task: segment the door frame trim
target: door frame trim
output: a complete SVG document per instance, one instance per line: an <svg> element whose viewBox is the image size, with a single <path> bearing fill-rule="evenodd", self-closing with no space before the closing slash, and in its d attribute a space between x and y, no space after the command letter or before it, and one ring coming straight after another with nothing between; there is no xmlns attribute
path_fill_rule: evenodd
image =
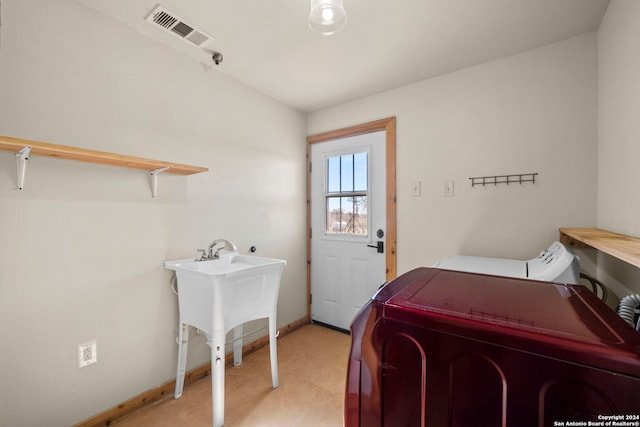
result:
<svg viewBox="0 0 640 427"><path fill-rule="evenodd" d="M396 251L396 129L396 118L394 116L383 119L317 134L307 136L307 316L311 317L311 182L311 148L313 144L380 131L385 131L386 176L386 278L388 282L397 276Z"/></svg>

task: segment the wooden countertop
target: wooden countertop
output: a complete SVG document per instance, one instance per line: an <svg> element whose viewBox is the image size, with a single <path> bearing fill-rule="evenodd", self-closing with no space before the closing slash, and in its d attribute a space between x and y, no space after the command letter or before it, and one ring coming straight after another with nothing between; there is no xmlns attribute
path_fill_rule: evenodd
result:
<svg viewBox="0 0 640 427"><path fill-rule="evenodd" d="M592 247L637 267L640 267L640 238L625 235L595 228L560 228L560 241L567 246L577 248L587 246Z"/></svg>

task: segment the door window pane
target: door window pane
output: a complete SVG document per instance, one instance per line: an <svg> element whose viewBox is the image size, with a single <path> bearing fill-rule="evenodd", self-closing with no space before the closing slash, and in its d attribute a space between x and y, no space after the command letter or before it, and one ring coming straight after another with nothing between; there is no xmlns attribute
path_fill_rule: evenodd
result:
<svg viewBox="0 0 640 427"><path fill-rule="evenodd" d="M354 187L353 191L361 191L365 192L368 191L368 153L366 152L354 154Z"/></svg>
<svg viewBox="0 0 640 427"><path fill-rule="evenodd" d="M345 233L359 235L367 235L368 231L368 216L367 195L362 196L333 196L327 197L327 209L326 207L327 217L326 221L327 227L327 233Z"/></svg>
<svg viewBox="0 0 640 427"><path fill-rule="evenodd" d="M327 158L327 185L328 193L354 192L368 192L368 151L346 155L331 157Z"/></svg>
<svg viewBox="0 0 640 427"><path fill-rule="evenodd" d="M327 158L327 169L326 220L326 234L347 234L363 236L368 235L368 152L360 152Z"/></svg>
<svg viewBox="0 0 640 427"><path fill-rule="evenodd" d="M331 157L327 159L327 171L328 183L327 187L329 193L335 193L340 192L340 172L341 168L340 157Z"/></svg>

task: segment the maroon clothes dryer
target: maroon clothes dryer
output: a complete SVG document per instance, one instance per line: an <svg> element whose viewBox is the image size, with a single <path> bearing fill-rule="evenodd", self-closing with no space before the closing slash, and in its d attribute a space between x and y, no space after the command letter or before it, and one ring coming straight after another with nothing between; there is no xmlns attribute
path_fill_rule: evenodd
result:
<svg viewBox="0 0 640 427"><path fill-rule="evenodd" d="M625 421L631 423L610 425L640 425L640 335L612 310L582 286L560 284L419 267L401 276L382 287L357 316L351 326L352 340L347 377L345 404L345 427L376 426L397 427L410 426L465 427L504 426L517 427L585 425L589 422Z"/></svg>

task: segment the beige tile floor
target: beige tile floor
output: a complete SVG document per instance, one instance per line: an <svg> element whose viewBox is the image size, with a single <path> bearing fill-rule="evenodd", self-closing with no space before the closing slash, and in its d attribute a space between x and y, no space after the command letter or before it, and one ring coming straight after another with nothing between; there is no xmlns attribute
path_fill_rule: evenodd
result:
<svg viewBox="0 0 640 427"><path fill-rule="evenodd" d="M343 404L348 355L350 346L349 335L316 325L308 325L278 339L278 358L280 386L276 389L272 388L271 381L268 346L244 357L242 366L226 368L225 426L252 427L272 426L285 427L289 426L330 427L343 425ZM112 424L118 427L178 427L182 426L201 427L212 426L211 377L207 377L186 387L182 397L178 399L168 398L154 405L143 408L120 419Z"/></svg>

